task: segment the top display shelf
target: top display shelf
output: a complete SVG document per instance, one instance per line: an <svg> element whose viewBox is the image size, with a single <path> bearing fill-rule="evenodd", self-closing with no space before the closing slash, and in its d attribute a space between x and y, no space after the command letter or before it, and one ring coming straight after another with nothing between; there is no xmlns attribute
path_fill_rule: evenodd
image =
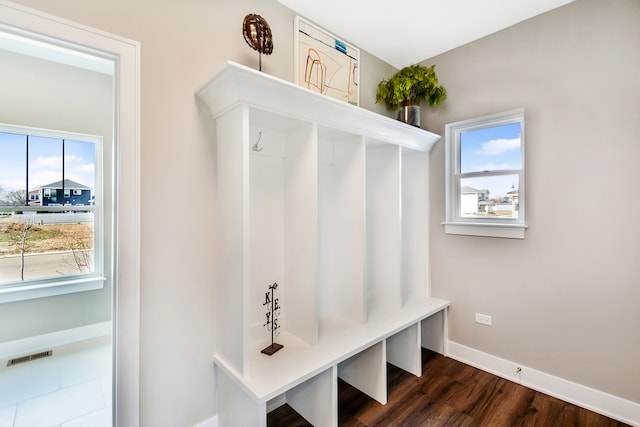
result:
<svg viewBox="0 0 640 427"><path fill-rule="evenodd" d="M382 115L312 91L275 77L233 62L229 61L201 88L197 91L197 95L207 104L214 118L240 104L244 104L256 109L269 111L275 114L350 134L363 136L368 139L398 145L415 150L428 152L435 143L440 139L439 135L406 124Z"/></svg>

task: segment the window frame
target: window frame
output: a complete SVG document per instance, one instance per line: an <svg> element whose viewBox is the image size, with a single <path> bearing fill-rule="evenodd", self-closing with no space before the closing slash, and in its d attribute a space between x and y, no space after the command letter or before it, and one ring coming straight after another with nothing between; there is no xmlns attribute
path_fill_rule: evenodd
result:
<svg viewBox="0 0 640 427"><path fill-rule="evenodd" d="M527 227L525 215L526 209L525 176L525 117L523 107L503 112L446 124L445 129L445 172L446 220L442 223L447 234L524 239ZM514 123L520 123L520 155L521 165L520 169L507 169L461 173L461 134L467 132L505 125ZM460 209L461 191L462 187L461 182L464 178L499 176L500 175L518 175L518 201L519 205L517 218L491 218L465 217L461 215Z"/></svg>
<svg viewBox="0 0 640 427"><path fill-rule="evenodd" d="M0 283L0 304L93 290L102 289L107 279L105 269L104 257L110 250L112 244L111 233L112 225L105 224L104 201L104 181L109 178L104 175L104 148L102 136L0 123L0 132L60 139L88 142L95 144L95 178L94 187L95 203L90 206L75 207L71 206L36 206L30 205L13 207L26 212L48 211L91 210L94 215L94 271L90 273L73 274L20 281L9 281Z"/></svg>

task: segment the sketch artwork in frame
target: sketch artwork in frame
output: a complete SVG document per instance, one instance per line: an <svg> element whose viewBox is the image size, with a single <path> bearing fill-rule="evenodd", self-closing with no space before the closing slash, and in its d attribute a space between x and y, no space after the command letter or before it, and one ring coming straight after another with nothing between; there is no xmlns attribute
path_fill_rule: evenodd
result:
<svg viewBox="0 0 640 427"><path fill-rule="evenodd" d="M294 57L295 61L295 83L313 91L359 106L359 67L360 51L356 48L297 15L294 25L295 37Z"/></svg>

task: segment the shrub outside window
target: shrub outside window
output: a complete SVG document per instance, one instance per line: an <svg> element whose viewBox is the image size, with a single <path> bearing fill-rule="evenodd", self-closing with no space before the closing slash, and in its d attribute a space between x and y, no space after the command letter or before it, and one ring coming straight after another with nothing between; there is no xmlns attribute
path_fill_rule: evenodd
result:
<svg viewBox="0 0 640 427"><path fill-rule="evenodd" d="M525 179L524 109L519 109L491 115L452 123L445 125L446 173L446 220L444 224L446 233L491 237L524 238L525 222Z"/></svg>

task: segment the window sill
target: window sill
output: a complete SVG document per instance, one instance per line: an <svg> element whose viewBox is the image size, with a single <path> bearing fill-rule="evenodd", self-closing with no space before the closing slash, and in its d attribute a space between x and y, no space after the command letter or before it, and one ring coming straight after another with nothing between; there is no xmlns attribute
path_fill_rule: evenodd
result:
<svg viewBox="0 0 640 427"><path fill-rule="evenodd" d="M31 284L18 285L5 287L0 287L0 304L59 295L101 289L104 287L105 277L95 277L82 278L70 280L42 282Z"/></svg>
<svg viewBox="0 0 640 427"><path fill-rule="evenodd" d="M524 239L527 226L524 224L508 224L500 223L494 224L488 223L466 222L443 222L446 234L476 236L500 238Z"/></svg>

